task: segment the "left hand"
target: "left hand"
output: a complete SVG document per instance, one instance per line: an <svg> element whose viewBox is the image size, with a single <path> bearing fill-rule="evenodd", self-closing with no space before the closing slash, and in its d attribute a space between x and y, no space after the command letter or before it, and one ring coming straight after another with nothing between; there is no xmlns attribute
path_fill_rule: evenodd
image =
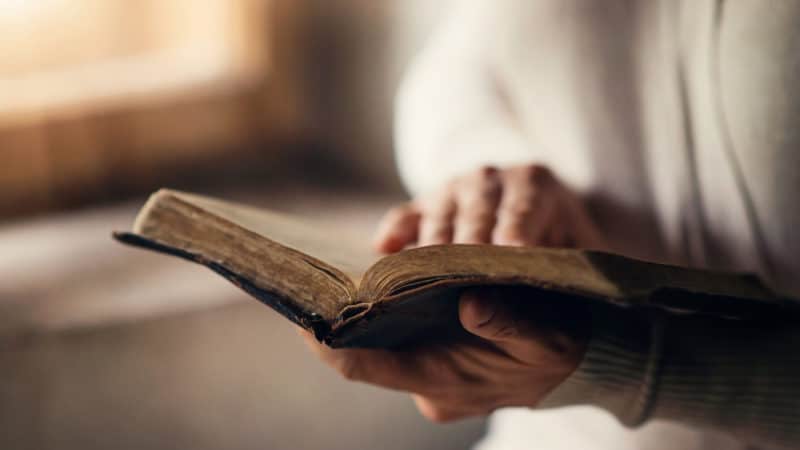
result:
<svg viewBox="0 0 800 450"><path fill-rule="evenodd" d="M520 246L572 247L602 250L609 247L604 235L591 216L583 199L545 166L533 163L505 168L482 167L448 181L440 189L393 208L385 215L376 233L375 246L378 251L386 253L396 252L410 245L422 246L448 243L489 244Z"/></svg>
<svg viewBox="0 0 800 450"><path fill-rule="evenodd" d="M483 288L466 291L459 302L459 319L466 330L480 339L454 344L427 345L413 350L332 349L318 342L311 334L304 332L308 345L327 363L348 379L412 393L418 408L425 417L436 422L444 422L476 415L485 415L500 407L513 406L534 407L576 369L584 354L588 337L578 331L586 328L574 315L568 319L572 325L558 329L554 325L564 320L552 307L524 298L526 290L510 288Z"/></svg>

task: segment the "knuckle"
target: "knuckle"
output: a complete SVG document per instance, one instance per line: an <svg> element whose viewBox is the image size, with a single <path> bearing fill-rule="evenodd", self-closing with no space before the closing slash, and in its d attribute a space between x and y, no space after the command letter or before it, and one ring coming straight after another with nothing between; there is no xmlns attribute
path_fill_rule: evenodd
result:
<svg viewBox="0 0 800 450"><path fill-rule="evenodd" d="M536 192L532 192L522 195L518 195L515 199L510 199L502 204L498 212L498 216L502 218L504 222L511 224L529 225L533 219L534 219L548 207L549 201Z"/></svg>
<svg viewBox="0 0 800 450"><path fill-rule="evenodd" d="M494 180L498 172L497 168L491 165L483 165L476 170L473 175L474 178L480 181L489 181Z"/></svg>
<svg viewBox="0 0 800 450"><path fill-rule="evenodd" d="M495 176L480 176L469 180L459 187L457 196L459 201L473 207L476 205L487 203L493 203L499 199L499 195L502 187L499 179Z"/></svg>
<svg viewBox="0 0 800 450"><path fill-rule="evenodd" d="M519 337L520 333L516 323L510 322L502 325L497 328L492 334L495 339L500 340L506 340L513 339Z"/></svg>
<svg viewBox="0 0 800 450"><path fill-rule="evenodd" d="M500 191L501 184L499 179L496 177L489 178L484 178L480 179L475 182L470 184L469 189L471 191L478 197L484 197L493 196Z"/></svg>
<svg viewBox="0 0 800 450"><path fill-rule="evenodd" d="M458 207L457 215L463 217L473 219L493 220L499 212L500 193L499 189L480 189L469 192L465 192L460 195Z"/></svg>
<svg viewBox="0 0 800 450"><path fill-rule="evenodd" d="M526 180L536 185L541 185L546 183L553 179L552 171L546 166L539 164L527 164L529 165L522 166L520 170Z"/></svg>
<svg viewBox="0 0 800 450"><path fill-rule="evenodd" d="M360 381L362 372L361 364L358 358L354 356L348 356L339 360L336 365L336 369L344 379L351 381Z"/></svg>
<svg viewBox="0 0 800 450"><path fill-rule="evenodd" d="M489 385L486 378L483 374L477 373L472 369L459 371L443 378L436 389L431 391L429 395L436 399L437 403L448 405L473 405L480 401L480 393L487 389ZM449 410L453 410L456 408L450 407Z"/></svg>
<svg viewBox="0 0 800 450"><path fill-rule="evenodd" d="M516 218L522 218L532 216L534 215L538 208L538 200L535 195L529 198L521 198L504 206L503 211L506 215Z"/></svg>
<svg viewBox="0 0 800 450"><path fill-rule="evenodd" d="M447 386L453 381L452 376L454 372L453 369L452 362L447 358L437 355L425 358L424 358L419 361L420 366L428 379L434 380L438 380L440 385Z"/></svg>
<svg viewBox="0 0 800 450"><path fill-rule="evenodd" d="M499 200L502 189L502 184L498 179L484 182L474 183L469 189L465 189L464 191L472 201L477 203L486 202L492 202Z"/></svg>

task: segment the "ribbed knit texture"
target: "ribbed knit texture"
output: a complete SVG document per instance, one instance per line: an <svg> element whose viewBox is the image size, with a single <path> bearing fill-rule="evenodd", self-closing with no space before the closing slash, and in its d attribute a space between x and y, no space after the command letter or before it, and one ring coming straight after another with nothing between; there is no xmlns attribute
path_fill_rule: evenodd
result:
<svg viewBox="0 0 800 450"><path fill-rule="evenodd" d="M596 314L593 336L583 362L572 376L548 396L540 406L544 408L581 404L590 404L606 409L628 426L636 426L651 418L678 420L696 426L728 431L743 441L789 449L800 441L800 352L800 328L792 324L772 323L745 324L725 320L695 317L657 317L610 309Z"/></svg>

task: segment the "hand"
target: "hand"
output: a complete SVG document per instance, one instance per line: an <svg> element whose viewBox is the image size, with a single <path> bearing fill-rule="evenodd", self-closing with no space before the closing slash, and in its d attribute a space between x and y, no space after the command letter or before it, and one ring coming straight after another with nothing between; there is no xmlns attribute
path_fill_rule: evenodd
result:
<svg viewBox="0 0 800 450"><path fill-rule="evenodd" d="M452 180L436 193L419 198L390 210L379 226L375 246L381 252L394 252L414 243L420 246L449 243L489 243L501 245L571 247L598 249L607 249L607 244L602 234L593 222L580 197L559 181L548 168L538 165L524 165L503 169L485 167Z"/></svg>
<svg viewBox="0 0 800 450"><path fill-rule="evenodd" d="M476 338L472 341L453 344L441 344L401 351L354 349L332 349L317 342L314 337L306 333L308 344L326 362L348 379L410 392L423 416L438 422L485 414L504 406L534 406L572 373L582 359L588 338L585 315L573 310L560 315L554 305L535 301L529 289L472 289L463 294L459 304L459 318L463 327ZM415 243L420 246L447 243L492 243L502 245L523 245L572 246L599 249L607 247L602 235L594 224L580 198L560 182L547 168L535 164L501 170L485 167L449 182L437 193L419 198L391 210L384 218L377 234L376 247L382 252L393 252Z"/></svg>
<svg viewBox="0 0 800 450"><path fill-rule="evenodd" d="M327 363L348 379L412 393L418 408L425 417L436 422L444 422L476 415L485 415L500 407L513 406L533 407L575 370L585 351L587 337L579 330L585 330L585 316L573 312L567 316L569 325L561 324L558 331L553 327L564 319L553 306L531 301L524 296L532 291L518 288L484 288L466 291L459 301L459 318L464 328L477 338L472 341L450 344L430 345L416 349L400 351L361 349L332 349L316 341L313 335L303 331L310 347Z"/></svg>

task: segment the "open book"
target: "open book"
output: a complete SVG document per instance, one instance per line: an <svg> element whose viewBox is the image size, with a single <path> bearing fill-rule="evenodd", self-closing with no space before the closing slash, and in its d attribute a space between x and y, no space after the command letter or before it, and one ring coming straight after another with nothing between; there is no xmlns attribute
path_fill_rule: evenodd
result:
<svg viewBox="0 0 800 450"><path fill-rule="evenodd" d="M122 242L186 258L209 267L295 323L314 332L317 338L332 346L392 347L427 336L458 333L457 300L461 289L472 286L499 285L529 286L532 301L558 301L561 296L627 307L661 308L678 313L700 313L743 319L784 306L788 302L776 296L753 276L694 270L639 261L612 254L580 250L449 244L416 248L381 257L369 250L368 240L328 225L316 227L289 216L190 194L163 189L152 195L140 212L130 233L115 233L115 237Z"/></svg>

